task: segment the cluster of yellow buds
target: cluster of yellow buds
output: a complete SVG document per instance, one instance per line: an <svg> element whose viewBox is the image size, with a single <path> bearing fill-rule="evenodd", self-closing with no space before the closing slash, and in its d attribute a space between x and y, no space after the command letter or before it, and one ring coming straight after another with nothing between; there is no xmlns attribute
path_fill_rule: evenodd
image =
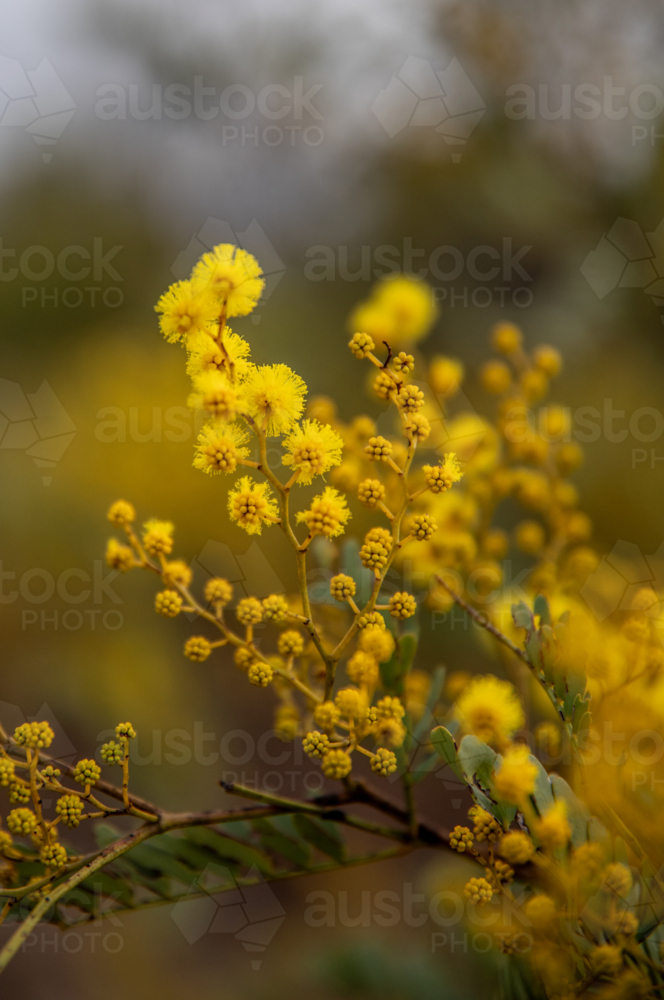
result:
<svg viewBox="0 0 664 1000"><path fill-rule="evenodd" d="M492 867L485 867L485 873L486 879L490 884L494 892L499 892L502 883L509 884L514 878L514 870L507 864L500 860L495 860Z"/></svg>
<svg viewBox="0 0 664 1000"><path fill-rule="evenodd" d="M375 678L359 687L351 686L340 689L335 698L317 705L313 714L314 721L321 729L308 732L303 740L303 749L311 759L320 760L323 772L328 777L335 776L340 770L344 770L342 777L349 773L352 765L351 754L356 750L368 757L372 771L382 776L388 776L396 772L398 765L395 749L403 743L406 733L402 720L406 710L398 697L388 696L378 700L375 706L370 706L370 696L375 683ZM371 735L376 745L376 750L371 752L360 744ZM364 651L358 650L353 657L364 657L369 663L374 661Z"/></svg>
<svg viewBox="0 0 664 1000"><path fill-rule="evenodd" d="M485 841L492 843L498 840L503 832L499 823L486 810L479 806L475 806L470 808L469 815L474 824L474 838L479 842Z"/></svg>
<svg viewBox="0 0 664 1000"><path fill-rule="evenodd" d="M39 860L51 877L55 877L70 861L75 862L78 855L69 855L66 848L57 838L58 823L70 829L76 829L84 819L116 813L117 809L105 805L96 798L92 791L101 781L101 768L93 758L81 758L66 772L78 788L62 784L62 769L44 761L44 751L50 747L54 739L54 731L47 721L19 724L8 743L0 745L0 783L9 789L9 798L13 806L6 818L8 833L0 830L0 854L15 859L23 855L17 854L11 837L30 838L38 852ZM124 769L123 791L124 809L127 813L147 818L146 814L134 809L128 797L128 742L137 735L132 724L127 722L116 726L117 742L112 741L101 748L101 757L107 763L121 763ZM44 812L43 789L56 793L54 818L48 819ZM86 805L91 805L93 812L86 812Z"/></svg>
<svg viewBox="0 0 664 1000"><path fill-rule="evenodd" d="M460 853L465 853L473 848L474 833L467 827L456 825L451 833L449 841L452 848Z"/></svg>
<svg viewBox="0 0 664 1000"><path fill-rule="evenodd" d="M491 884L484 878L471 878L466 884L464 888L464 894L471 903L482 905L490 902L493 896L493 890Z"/></svg>

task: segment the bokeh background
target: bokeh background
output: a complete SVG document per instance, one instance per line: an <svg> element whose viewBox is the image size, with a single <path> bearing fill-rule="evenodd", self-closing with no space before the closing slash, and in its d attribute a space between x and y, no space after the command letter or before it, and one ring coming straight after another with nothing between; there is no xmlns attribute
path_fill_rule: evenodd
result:
<svg viewBox="0 0 664 1000"><path fill-rule="evenodd" d="M241 579L270 572L291 584L279 539L261 539L259 563L250 561L248 538L227 522L223 484L190 468L194 426L187 412L183 354L159 338L153 306L157 296L209 242L231 237L257 253L269 277L266 297L255 315L236 324L261 362L283 361L299 370L313 394L334 394L342 416L377 411L345 346L347 313L369 291L381 246L406 270L428 266L438 248L440 268L458 274L430 274L441 315L423 350L463 360L467 405L482 412L488 402L477 377L492 323L505 318L522 324L528 344L550 342L566 356L555 398L574 409L596 408L602 429L576 478L601 552L628 541L648 556L664 541L660 509L664 471L664 310L663 178L664 88L662 11L650 4L481 2L266 2L65 0L57 5L28 0L4 11L0 67L0 305L3 335L0 393L0 645L3 665L0 717L9 724L39 715L57 722L62 751L87 755L117 721L129 717L139 731L135 790L174 808L215 806L225 801L217 782L225 770L260 778L270 764L223 737L234 729L259 734L271 728L271 706L230 666L194 666L180 654L188 623L159 620L152 611L153 582L138 575L109 583L102 563L108 503L122 495L145 516L169 517L177 524L178 554L192 562L213 542L228 545ZM383 928L373 919L315 929L306 921L307 893L323 888L359 918L363 891L433 892L443 883L439 859L422 857L277 887L287 917L257 968L233 935L209 934L190 945L165 909L122 919L120 948L85 936L78 954L67 953L54 934L29 946L5 975L8 993L50 998L181 997L365 996L430 998L492 996L492 960L459 944L432 947L432 924ZM490 669L490 651L441 629L429 638L429 654L452 669ZM212 734L205 751L223 748L213 763L167 764L164 740L174 730ZM433 780L422 788L435 812L444 788ZM481 276L493 261L472 253L488 246L501 273ZM303 767L292 759L293 789L300 793ZM181 102L204 86L198 111ZM99 581L78 603L71 597L89 589L83 573ZM311 268L326 254L326 273Z"/></svg>

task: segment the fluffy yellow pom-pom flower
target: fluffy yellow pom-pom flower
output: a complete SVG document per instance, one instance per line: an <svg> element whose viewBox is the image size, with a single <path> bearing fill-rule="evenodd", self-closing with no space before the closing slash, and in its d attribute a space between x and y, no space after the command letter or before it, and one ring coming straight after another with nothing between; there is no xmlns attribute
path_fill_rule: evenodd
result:
<svg viewBox="0 0 664 1000"><path fill-rule="evenodd" d="M528 759L528 753L526 747L513 747L505 754L500 768L494 776L494 788L497 796L501 799L520 806L526 797L532 793L537 775L537 766Z"/></svg>
<svg viewBox="0 0 664 1000"><path fill-rule="evenodd" d="M241 336L232 332L229 328L225 326L222 338L216 338L207 333L197 333L188 343L188 358L186 371L194 380L203 373L216 372L224 375L233 383L246 376L253 366L249 360L250 346Z"/></svg>
<svg viewBox="0 0 664 1000"><path fill-rule="evenodd" d="M554 804L535 825L535 831L537 836L544 848L551 850L561 849L567 845L571 837L571 831L567 816L567 810L564 801L559 801Z"/></svg>
<svg viewBox="0 0 664 1000"><path fill-rule="evenodd" d="M237 466L238 460L249 457L249 449L244 445L248 439L246 431L236 424L229 424L222 421L217 421L205 426L199 435L193 463L194 467L209 474L215 474L223 472L230 473L234 472Z"/></svg>
<svg viewBox="0 0 664 1000"><path fill-rule="evenodd" d="M204 254L195 266L192 277L200 281L214 297L220 307L224 308L228 317L248 315L255 307L262 293L265 281L260 277L263 272L256 259L246 251L231 244L221 244Z"/></svg>
<svg viewBox="0 0 664 1000"><path fill-rule="evenodd" d="M345 497L333 488L327 487L322 494L314 498L308 510L297 513L297 521L305 523L311 535L323 535L327 537L334 537L343 533L346 524L351 517L351 513L347 507Z"/></svg>
<svg viewBox="0 0 664 1000"><path fill-rule="evenodd" d="M231 422L236 418L240 406L237 387L229 381L227 376L220 369L212 368L194 377L195 392L191 393L187 401L188 405L191 409L204 410L215 417Z"/></svg>
<svg viewBox="0 0 664 1000"><path fill-rule="evenodd" d="M208 330L219 314L219 309L214 299L205 288L198 283L189 281L181 281L171 285L158 301L154 311L160 314L159 323L161 331L168 342L186 341L194 335Z"/></svg>
<svg viewBox="0 0 664 1000"><path fill-rule="evenodd" d="M143 542L146 550L150 556L168 555L172 551L173 545L173 536L174 526L172 522L164 521L156 519L151 519L144 523Z"/></svg>
<svg viewBox="0 0 664 1000"><path fill-rule="evenodd" d="M492 675L473 678L457 700L456 713L465 731L478 737L487 743L491 743L501 747L524 725L524 714L516 691L513 685Z"/></svg>
<svg viewBox="0 0 664 1000"><path fill-rule="evenodd" d="M307 390L306 383L285 364L273 364L252 369L242 384L242 398L248 412L256 421L260 429L264 430L268 436L277 436L290 430L302 414Z"/></svg>
<svg viewBox="0 0 664 1000"><path fill-rule="evenodd" d="M316 420L304 420L301 425L294 428L283 443L287 453L282 460L283 464L299 471L298 484L309 485L316 475L322 475L331 468L340 464L343 446L342 437L328 425L320 423Z"/></svg>

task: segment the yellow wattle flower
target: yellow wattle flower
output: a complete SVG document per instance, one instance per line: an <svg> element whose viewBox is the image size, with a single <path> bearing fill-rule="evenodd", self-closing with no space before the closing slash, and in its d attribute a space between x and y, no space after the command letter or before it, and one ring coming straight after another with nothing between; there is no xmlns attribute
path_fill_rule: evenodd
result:
<svg viewBox="0 0 664 1000"><path fill-rule="evenodd" d="M351 516L351 512L348 510L345 497L332 487L326 487L323 493L313 499L308 510L297 513L297 523L305 523L311 535L322 535L328 537L334 537L343 533L346 524Z"/></svg>
<svg viewBox="0 0 664 1000"><path fill-rule="evenodd" d="M331 468L340 464L343 447L343 441L339 434L328 425L307 419L293 429L283 443L287 453L282 459L283 464L299 471L297 482L302 485L310 484L316 475L322 475Z"/></svg>
<svg viewBox="0 0 664 1000"><path fill-rule="evenodd" d="M205 426L199 435L193 462L194 467L209 474L215 474L223 472L230 473L235 471L238 461L249 456L249 449L245 446L248 439L248 433L237 424L229 423L219 420Z"/></svg>
<svg viewBox="0 0 664 1000"><path fill-rule="evenodd" d="M231 244L220 244L202 256L194 268L191 276L202 283L212 295L227 317L242 316L248 315L255 307L262 293L265 283L261 276L263 272L256 259L246 251Z"/></svg>
<svg viewBox="0 0 664 1000"><path fill-rule="evenodd" d="M208 332L200 332L191 337L187 345L188 357L186 372L194 379L212 370L223 374L234 383L245 377L253 366L248 359L250 355L250 346L244 338L225 327L221 338L214 337Z"/></svg>
<svg viewBox="0 0 664 1000"><path fill-rule="evenodd" d="M493 783L495 793L499 799L521 806L526 798L533 792L537 773L537 765L529 760L527 747L515 746L509 749L503 758L498 771L494 774Z"/></svg>
<svg viewBox="0 0 664 1000"><path fill-rule="evenodd" d="M216 417L229 422L233 421L242 408L239 396L239 389L218 369L211 369L202 373L194 378L194 391L188 396L187 405L193 410L204 410Z"/></svg>
<svg viewBox="0 0 664 1000"><path fill-rule="evenodd" d="M284 364L275 364L253 368L242 383L242 399L247 412L254 418L258 427L271 437L277 436L290 430L303 413L307 388L303 379Z"/></svg>
<svg viewBox="0 0 664 1000"><path fill-rule="evenodd" d="M278 508L268 483L256 483L249 475L238 480L228 496L228 508L230 517L249 534L260 534L264 523L274 522L278 520Z"/></svg>
<svg viewBox="0 0 664 1000"><path fill-rule="evenodd" d="M190 281L181 281L171 285L167 291L159 298L155 310L159 315L160 330L168 342L187 342L196 335L212 329L213 325L219 314L219 308L214 298L200 284Z"/></svg>
<svg viewBox="0 0 664 1000"><path fill-rule="evenodd" d="M523 710L517 693L513 685L492 675L474 677L460 695L456 704L455 713L465 732L475 735L487 743L502 747L507 744L515 732L522 728L525 720Z"/></svg>

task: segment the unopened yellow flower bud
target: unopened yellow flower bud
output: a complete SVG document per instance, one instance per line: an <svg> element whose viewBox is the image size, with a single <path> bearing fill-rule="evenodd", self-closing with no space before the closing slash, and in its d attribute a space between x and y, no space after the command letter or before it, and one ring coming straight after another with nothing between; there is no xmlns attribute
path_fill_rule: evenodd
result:
<svg viewBox="0 0 664 1000"><path fill-rule="evenodd" d="M379 480L375 479L365 479L358 485L358 497L360 501L370 508L374 507L385 497L385 488Z"/></svg>
<svg viewBox="0 0 664 1000"><path fill-rule="evenodd" d="M91 759L82 759L74 766L73 777L74 781L82 785L94 785L101 776L101 769L97 763Z"/></svg>
<svg viewBox="0 0 664 1000"><path fill-rule="evenodd" d="M534 349L533 357L536 367L541 371L549 378L557 376L560 372L562 368L562 359L559 351L549 345L540 345Z"/></svg>
<svg viewBox="0 0 664 1000"><path fill-rule="evenodd" d="M55 870L60 868L67 863L67 852L65 848L57 842L53 844L47 844L42 847L40 853L40 860L46 867Z"/></svg>
<svg viewBox="0 0 664 1000"><path fill-rule="evenodd" d="M404 717L405 709L401 701L398 697L386 696L375 705L378 718L391 718L400 720Z"/></svg>
<svg viewBox="0 0 664 1000"><path fill-rule="evenodd" d="M387 400L396 394L397 389L394 378L388 371L381 371L375 378L373 384L373 389L377 396L381 399Z"/></svg>
<svg viewBox="0 0 664 1000"><path fill-rule="evenodd" d="M492 887L485 878L472 878L466 884L464 888L464 894L473 904L483 905L491 900L493 893Z"/></svg>
<svg viewBox="0 0 664 1000"><path fill-rule="evenodd" d="M328 731L332 730L339 719L340 713L334 702L328 700L316 706L313 713L316 724L322 729Z"/></svg>
<svg viewBox="0 0 664 1000"><path fill-rule="evenodd" d="M249 668L256 658L254 653L248 648L240 646L236 648L233 655L236 666L243 672L247 672Z"/></svg>
<svg viewBox="0 0 664 1000"><path fill-rule="evenodd" d="M492 332L492 343L495 349L501 353L506 355L510 355L519 349L523 339L521 331L516 325L510 322L500 322L493 327Z"/></svg>
<svg viewBox="0 0 664 1000"><path fill-rule="evenodd" d="M143 543L148 554L154 557L170 554L173 548L173 534L174 526L171 522L163 521L156 519L151 519L144 524Z"/></svg>
<svg viewBox="0 0 664 1000"><path fill-rule="evenodd" d="M450 835L449 843L452 848L460 853L464 853L472 848L474 836L473 832L467 827L456 825Z"/></svg>
<svg viewBox="0 0 664 1000"><path fill-rule="evenodd" d="M437 529L437 524L435 518L430 515L422 514L413 516L408 527L409 532L416 539L421 541L430 540Z"/></svg>
<svg viewBox="0 0 664 1000"><path fill-rule="evenodd" d="M338 601L345 601L354 596L356 592L356 584L352 577L345 574L337 574L330 580L330 591L332 596Z"/></svg>
<svg viewBox="0 0 664 1000"><path fill-rule="evenodd" d="M370 765L373 772L379 775L386 777L394 773L397 769L397 758L393 751L383 748L379 748L372 756L370 760Z"/></svg>
<svg viewBox="0 0 664 1000"><path fill-rule="evenodd" d="M182 599L178 592L171 590L165 590L156 594L155 601L155 610L160 614L166 617L174 617L178 615L182 608Z"/></svg>
<svg viewBox="0 0 664 1000"><path fill-rule="evenodd" d="M300 656L304 650L304 641L302 635L294 630L290 629L285 631L279 636L277 645L279 652L282 656Z"/></svg>
<svg viewBox="0 0 664 1000"><path fill-rule="evenodd" d="M175 560L166 563L162 571L162 579L165 586L171 588L178 586L186 588L190 585L193 575L189 566L183 560Z"/></svg>
<svg viewBox="0 0 664 1000"><path fill-rule="evenodd" d="M381 613L376 611L363 613L357 620L358 627L361 629L371 629L384 630L386 627L385 621Z"/></svg>
<svg viewBox="0 0 664 1000"><path fill-rule="evenodd" d="M532 555L539 553L544 548L545 538L545 534L544 529L540 523L532 520L527 520L519 523L515 529L516 541L518 547L525 553Z"/></svg>
<svg viewBox="0 0 664 1000"><path fill-rule="evenodd" d="M548 389L548 380L545 374L539 369L532 369L523 373L520 382L521 390L528 402L533 402L543 398L546 394Z"/></svg>
<svg viewBox="0 0 664 1000"><path fill-rule="evenodd" d="M415 439L419 442L424 442L429 436L431 432L431 425L428 419L420 412L412 412L407 415L407 419L405 423L406 431Z"/></svg>
<svg viewBox="0 0 664 1000"><path fill-rule="evenodd" d="M114 538L110 538L107 543L105 556L107 565L111 568L118 570L122 572L126 572L136 564L133 550L127 545L121 544Z"/></svg>
<svg viewBox="0 0 664 1000"><path fill-rule="evenodd" d="M193 661L198 662L204 662L210 655L212 650L210 642L204 637L200 636L195 636L190 638L185 642L184 649L184 655Z"/></svg>
<svg viewBox="0 0 664 1000"><path fill-rule="evenodd" d="M206 582L204 590L204 595L207 602L219 608L223 608L230 603L233 597L233 586L224 578L217 577L211 579Z"/></svg>
<svg viewBox="0 0 664 1000"><path fill-rule="evenodd" d="M485 363L481 372L481 379L483 387L487 392L498 395L504 393L510 388L512 377L510 369L504 362L497 360L493 360Z"/></svg>
<svg viewBox="0 0 664 1000"><path fill-rule="evenodd" d="M265 687L272 682L274 675L272 668L269 664L260 661L256 661L249 666L247 674L249 680L253 685L258 686Z"/></svg>
<svg viewBox="0 0 664 1000"><path fill-rule="evenodd" d="M56 813L61 819L64 825L73 829L79 826L81 816L83 809L83 802L78 795L71 794L67 794L60 797L57 802L55 809Z"/></svg>
<svg viewBox="0 0 664 1000"><path fill-rule="evenodd" d="M125 527L131 525L135 519L136 515L135 507L130 503L124 500L117 500L110 506L107 516L109 521L116 527Z"/></svg>
<svg viewBox="0 0 664 1000"><path fill-rule="evenodd" d="M303 740L303 748L305 753L311 758L316 758L320 759L328 753L330 749L330 741L328 736L315 730L307 734Z"/></svg>
<svg viewBox="0 0 664 1000"><path fill-rule="evenodd" d="M27 808L22 807L12 810L7 817L7 828L16 836L28 836L33 833L37 826L37 818L34 812Z"/></svg>
<svg viewBox="0 0 664 1000"><path fill-rule="evenodd" d="M349 343L349 346L353 354L360 359L367 357L375 348L375 344L372 338L366 333L359 332L354 334Z"/></svg>
<svg viewBox="0 0 664 1000"><path fill-rule="evenodd" d="M392 360L392 364L395 371L399 373L409 374L414 369L414 357L401 350Z"/></svg>
<svg viewBox="0 0 664 1000"><path fill-rule="evenodd" d="M406 619L413 616L417 610L417 604L414 596L404 592L398 592L389 599L390 616L399 619Z"/></svg>
<svg viewBox="0 0 664 1000"><path fill-rule="evenodd" d="M461 362L442 356L436 356L432 361L429 368L429 382L434 393L438 396L449 398L455 395L463 378L464 370Z"/></svg>
<svg viewBox="0 0 664 1000"><path fill-rule="evenodd" d="M397 394L395 402L398 408L405 413L413 413L420 409L424 404L424 394L418 387L412 384L402 386Z"/></svg>
<svg viewBox="0 0 664 1000"><path fill-rule="evenodd" d="M568 442L563 444L556 450L555 455L556 466L561 474L565 476L574 471L582 465L583 461L583 452L580 446L574 442Z"/></svg>
<svg viewBox="0 0 664 1000"><path fill-rule="evenodd" d="M352 768L352 762L349 754L341 749L332 749L322 758L322 770L326 777L339 780L347 776L350 772Z"/></svg>
<svg viewBox="0 0 664 1000"><path fill-rule="evenodd" d="M374 436L369 439L365 448L366 455L370 460L377 461L384 460L391 456L393 449L391 442L381 436Z"/></svg>
<svg viewBox="0 0 664 1000"><path fill-rule="evenodd" d="M285 621L289 610L286 598L282 595L271 595L263 600L263 617L265 621L276 622Z"/></svg>
<svg viewBox="0 0 664 1000"><path fill-rule="evenodd" d="M54 732L48 722L43 721L41 722L35 722L25 723L17 727L14 732L14 739L19 745L33 749L49 748L54 738Z"/></svg>
<svg viewBox="0 0 664 1000"><path fill-rule="evenodd" d="M461 479L462 475L459 463L454 453L447 453L445 457L443 464L438 466L433 466L425 465L423 468L426 484L430 491L434 493L441 493L451 488L453 484Z"/></svg>
<svg viewBox="0 0 664 1000"><path fill-rule="evenodd" d="M239 601L235 613L238 621L245 626L248 627L258 624L263 621L263 606L260 600L255 597L248 597Z"/></svg>

